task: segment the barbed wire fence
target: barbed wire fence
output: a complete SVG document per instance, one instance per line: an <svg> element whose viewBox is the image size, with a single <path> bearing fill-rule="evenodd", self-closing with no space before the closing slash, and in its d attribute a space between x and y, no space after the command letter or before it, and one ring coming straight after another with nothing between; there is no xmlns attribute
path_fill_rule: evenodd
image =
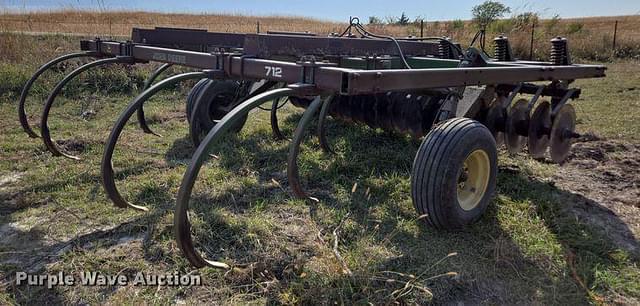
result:
<svg viewBox="0 0 640 306"><path fill-rule="evenodd" d="M257 20L253 23L249 22L204 22L200 21L186 22L161 22L157 17L154 21L114 22L113 18L86 19L77 21L67 20L62 22L58 21L35 20L28 14L25 18L0 17L0 32L29 32L35 34L59 34L79 36L100 36L118 38L127 37L133 27L154 27L158 26L196 28L225 32L242 32L246 33L259 32L262 25L262 31L266 32L267 23ZM375 28L393 34L423 36L427 33L431 35L448 36L460 40L464 38L460 31L455 30L448 26L443 30L441 26L449 24L445 22L432 22L428 23L424 20L419 20L410 27L401 27L392 25L380 24L374 25ZM521 30L522 33L516 33L520 49L527 48L519 53L521 58L535 59L547 53L543 50L536 47L542 43L539 35L542 24L533 22L528 30ZM619 20L613 20L608 31L600 30L600 34L602 38L599 42L598 50L609 50L609 56L613 58L619 54ZM268 24L273 30L300 30L292 28L292 24L283 23L278 25ZM557 36L564 36L570 39L572 35L559 31L558 35L551 35L545 32L548 39ZM338 27L328 27L333 31L339 31ZM404 29L404 33L400 34Z"/></svg>

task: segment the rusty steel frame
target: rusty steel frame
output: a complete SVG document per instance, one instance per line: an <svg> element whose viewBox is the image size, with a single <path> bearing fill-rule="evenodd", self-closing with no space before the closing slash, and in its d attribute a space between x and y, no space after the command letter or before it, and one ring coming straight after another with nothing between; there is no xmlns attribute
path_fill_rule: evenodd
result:
<svg viewBox="0 0 640 306"><path fill-rule="evenodd" d="M83 71L98 65L120 62L130 64L154 62L163 63L148 78L142 91L120 115L107 140L101 166L102 182L108 196L117 207L128 207L140 210L149 209L125 200L116 188L112 158L118 138L128 120L137 111L139 124L144 132L156 135L145 122L143 103L160 90L179 81L196 78L266 81L266 85L245 97L243 101L217 122L197 148L183 178L178 195L174 217L175 235L180 249L189 262L197 267L207 266L230 269L232 265L207 259L195 249L188 220L189 200L198 174L209 155L223 136L238 119L271 100L271 125L275 138L284 138L277 125L278 99L290 97L315 97L307 107L297 126L290 145L287 163L288 183L299 198L310 198L300 184L297 159L306 130L318 111L320 115L317 131L321 148L328 153L333 153L326 138L326 120L333 98L340 95L369 95L388 92L439 90L454 88L449 93L468 86L485 85L492 88L506 105L518 93L534 94L529 109L542 96L551 96L556 102L554 112L568 100L579 96L581 90L565 86L575 79L604 77L606 67L598 65L556 65L550 62L518 61L500 61L487 59L478 51L471 48L459 59L454 51L444 58L439 49L441 43L448 43L460 50L458 46L444 40L397 39L336 37L322 37L304 33L273 32L266 34L248 34L216 33L200 30L168 28L142 29L133 28L130 42L95 39L81 41L81 52L60 57L42 66L25 86L19 106L19 115L23 127L30 137L39 136L29 127L24 109L24 101L31 86L38 76L57 63L74 57L89 56L101 59L82 66L68 75L54 88L45 105L41 124L43 141L54 154L79 159L61 151L51 139L47 122L54 99L66 83ZM153 81L166 69L173 65L191 67L198 71L171 76L152 86ZM527 83L540 81L551 82L547 85ZM285 85L278 89L276 83Z"/></svg>
<svg viewBox="0 0 640 306"><path fill-rule="evenodd" d="M569 80L604 76L605 67L598 65L577 65L559 66L542 64L534 65L529 62L520 64L516 62L502 63L492 63L493 67L435 68L411 69L382 69L368 70L337 67L336 63L318 62L295 62L258 58L242 53L232 53L221 51L209 53L149 46L131 43L92 40L83 44L86 50L109 56L130 56L141 62L154 61L203 69L215 69L221 72L221 78L231 78L278 81L290 84L295 83L312 84L320 91L345 95L369 94L392 91L414 90L477 85L510 84L524 82ZM320 39L316 37L306 37L292 36L296 39ZM346 38L322 38L337 40L351 40Z"/></svg>

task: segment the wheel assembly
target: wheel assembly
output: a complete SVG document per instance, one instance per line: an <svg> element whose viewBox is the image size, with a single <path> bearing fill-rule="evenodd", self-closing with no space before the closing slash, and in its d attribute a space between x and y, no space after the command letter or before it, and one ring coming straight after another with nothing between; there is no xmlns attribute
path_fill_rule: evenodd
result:
<svg viewBox="0 0 640 306"><path fill-rule="evenodd" d="M198 88L193 88L194 96L191 101L187 101L187 105L192 104L189 116L189 122L190 126L189 133L194 145L198 146L203 138L216 124L221 119L243 100L247 96L249 92L248 86L240 82L232 80L208 80ZM240 131L246 122L246 116L240 119L233 125L232 130L236 132Z"/></svg>
<svg viewBox="0 0 640 306"><path fill-rule="evenodd" d="M425 137L414 160L411 177L411 193L414 206L420 215L426 215L425 219L429 225L442 229L453 229L460 228L478 220L487 207L495 189L497 170L497 153L495 141L488 129L477 121L466 118L454 118L446 121L435 128Z"/></svg>
<svg viewBox="0 0 640 306"><path fill-rule="evenodd" d="M186 111L187 119L190 123L191 117L192 112L193 114L193 109L196 103L196 98L200 95L202 87L209 83L213 81L210 79L202 78L204 79L199 80L189 92L189 93L186 100Z"/></svg>
<svg viewBox="0 0 640 306"><path fill-rule="evenodd" d="M574 139L580 136L575 132L576 115L573 106L569 104L564 104L559 110L553 119L553 123L550 136L550 156L553 161L557 163L561 163L565 160L569 153Z"/></svg>

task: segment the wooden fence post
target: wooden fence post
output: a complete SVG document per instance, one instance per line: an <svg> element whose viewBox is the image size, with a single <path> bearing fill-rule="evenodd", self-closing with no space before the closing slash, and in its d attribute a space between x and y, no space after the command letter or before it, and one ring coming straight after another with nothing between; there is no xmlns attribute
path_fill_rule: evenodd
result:
<svg viewBox="0 0 640 306"><path fill-rule="evenodd" d="M533 54L534 44L535 26L535 21L533 21L532 24L531 36L530 43L530 49L529 60L533 60Z"/></svg>
<svg viewBox="0 0 640 306"><path fill-rule="evenodd" d="M420 37L424 37L424 21L425 20L421 19L420 26Z"/></svg>
<svg viewBox="0 0 640 306"><path fill-rule="evenodd" d="M613 41L612 46L613 54L615 55L616 48L617 30L618 26L618 22L616 19L614 27L614 29Z"/></svg>

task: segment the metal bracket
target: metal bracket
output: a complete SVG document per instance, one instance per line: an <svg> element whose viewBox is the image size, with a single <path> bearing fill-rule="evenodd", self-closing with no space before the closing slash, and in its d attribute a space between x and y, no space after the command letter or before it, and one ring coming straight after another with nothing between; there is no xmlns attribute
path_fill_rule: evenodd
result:
<svg viewBox="0 0 640 306"><path fill-rule="evenodd" d="M565 95L559 100L557 102L553 107L551 114L551 117L554 118L563 105L565 105L568 101L573 95L576 90L577 89L569 89Z"/></svg>
<svg viewBox="0 0 640 306"><path fill-rule="evenodd" d="M535 104L539 98L542 94L542 93L546 86L540 85L536 91L534 95L528 103L527 110L528 114L532 110L535 105Z"/></svg>
<svg viewBox="0 0 640 306"><path fill-rule="evenodd" d="M97 37L94 39L95 43L95 51L99 54L97 55L101 55L103 54L102 49L102 40L98 37Z"/></svg>
<svg viewBox="0 0 640 306"><path fill-rule="evenodd" d="M293 83L295 84L290 84L285 87L295 90L296 96L305 96L318 95L319 91L315 84L303 83Z"/></svg>
<svg viewBox="0 0 640 306"><path fill-rule="evenodd" d="M241 56L240 57L240 74L243 79L244 77L244 73L245 59L250 58L255 58L255 56L251 55L243 55ZM230 64L229 66L231 66Z"/></svg>
<svg viewBox="0 0 640 306"><path fill-rule="evenodd" d="M302 67L301 78L301 83L310 84L314 84L315 82L316 68L321 67L334 67L338 65L327 61L323 61L317 62L315 56L303 56L295 63Z"/></svg>
<svg viewBox="0 0 640 306"><path fill-rule="evenodd" d="M519 93L523 86L523 83L519 83L510 93L508 97L504 100L502 101L503 105L502 106L508 109L509 108L510 108L512 102L516 95Z"/></svg>
<svg viewBox="0 0 640 306"><path fill-rule="evenodd" d="M127 41L125 42L121 42L120 45L120 56L133 56L133 44L131 41Z"/></svg>
<svg viewBox="0 0 640 306"><path fill-rule="evenodd" d="M120 60L120 62L128 64L134 64L136 63L136 59L132 56L127 55L123 55L114 57Z"/></svg>
<svg viewBox="0 0 640 306"><path fill-rule="evenodd" d="M226 74L224 70L216 69L208 69L201 71L206 74L206 78L211 79L222 79L226 77Z"/></svg>

